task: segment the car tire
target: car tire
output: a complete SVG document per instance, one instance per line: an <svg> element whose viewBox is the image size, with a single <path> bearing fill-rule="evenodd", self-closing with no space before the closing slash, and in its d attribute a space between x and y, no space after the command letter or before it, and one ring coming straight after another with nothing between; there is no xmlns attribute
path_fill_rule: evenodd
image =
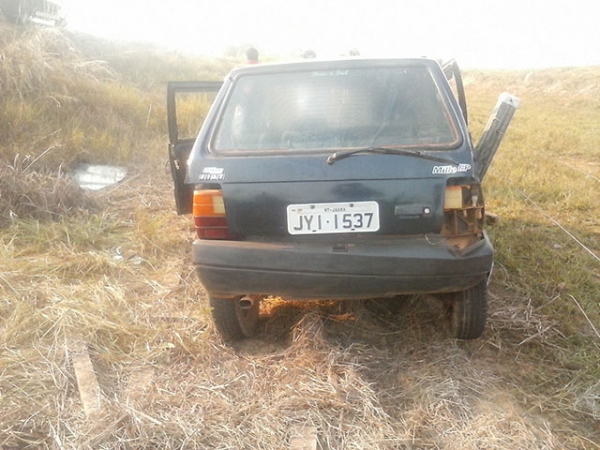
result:
<svg viewBox="0 0 600 450"><path fill-rule="evenodd" d="M209 302L212 309L212 314L215 326L225 341L235 341L254 336L257 327L259 315L260 298L256 297L250 297L222 298L209 296Z"/></svg>
<svg viewBox="0 0 600 450"><path fill-rule="evenodd" d="M446 315L449 321L452 336L456 339L467 340L479 338L483 332L486 324L487 308L487 280L485 279L476 285L463 291L450 294L444 296L444 300L446 308Z"/></svg>

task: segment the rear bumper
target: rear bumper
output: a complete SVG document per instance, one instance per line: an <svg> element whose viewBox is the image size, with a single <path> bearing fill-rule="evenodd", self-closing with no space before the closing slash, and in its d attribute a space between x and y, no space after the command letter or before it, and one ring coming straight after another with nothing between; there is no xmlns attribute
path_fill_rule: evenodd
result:
<svg viewBox="0 0 600 450"><path fill-rule="evenodd" d="M484 238L460 253L451 250L441 237L381 238L335 245L330 242L260 242L195 240L193 247L193 260L198 275L206 290L212 295L218 297L230 297L240 295L275 295L290 299L354 299L393 296L403 294L451 292L465 289L478 283L490 273L492 265L493 249L488 237L484 233Z"/></svg>

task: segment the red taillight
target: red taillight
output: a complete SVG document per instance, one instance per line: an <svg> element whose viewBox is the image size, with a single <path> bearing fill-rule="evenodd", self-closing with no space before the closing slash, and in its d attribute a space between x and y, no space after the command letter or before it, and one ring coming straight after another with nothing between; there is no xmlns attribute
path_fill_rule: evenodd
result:
<svg viewBox="0 0 600 450"><path fill-rule="evenodd" d="M194 191L193 202L193 214L196 233L198 238L203 239L231 239L227 222L223 198L221 190L215 189L198 189Z"/></svg>

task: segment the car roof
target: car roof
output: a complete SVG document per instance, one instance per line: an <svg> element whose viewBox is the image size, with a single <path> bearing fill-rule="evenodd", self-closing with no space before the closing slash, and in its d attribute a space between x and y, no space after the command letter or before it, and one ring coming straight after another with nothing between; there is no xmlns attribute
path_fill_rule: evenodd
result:
<svg viewBox="0 0 600 450"><path fill-rule="evenodd" d="M357 69L362 68L423 66L434 67L440 67L438 62L432 59L424 58L385 58L381 59L359 58L351 58L347 59L315 60L314 59L297 61L254 64L237 68L231 71L227 78L235 79L240 75L277 73L307 71Z"/></svg>

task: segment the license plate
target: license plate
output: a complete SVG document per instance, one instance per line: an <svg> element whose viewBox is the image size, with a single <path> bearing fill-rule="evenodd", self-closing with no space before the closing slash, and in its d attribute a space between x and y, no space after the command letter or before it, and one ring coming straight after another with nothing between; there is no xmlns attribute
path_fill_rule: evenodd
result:
<svg viewBox="0 0 600 450"><path fill-rule="evenodd" d="M371 201L364 202L330 203L300 204L288 205L287 210L288 232L293 235L312 234L347 233L352 232L375 232L379 230L379 211L377 202Z"/></svg>

